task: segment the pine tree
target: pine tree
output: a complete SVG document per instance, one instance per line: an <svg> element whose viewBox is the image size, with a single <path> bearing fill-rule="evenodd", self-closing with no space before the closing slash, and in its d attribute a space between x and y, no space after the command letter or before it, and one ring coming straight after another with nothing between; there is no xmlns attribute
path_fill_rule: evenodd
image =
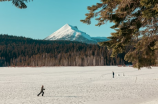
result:
<svg viewBox="0 0 158 104"><path fill-rule="evenodd" d="M27 8L26 4L24 3L29 1L31 0L0 0L0 2L7 1L12 1L13 4L17 7L21 9L23 9ZM32 1L33 1L34 0L32 0Z"/></svg>
<svg viewBox="0 0 158 104"><path fill-rule="evenodd" d="M114 24L111 28L117 31L113 33L111 33L111 37L109 37L110 41L98 43L101 46L107 46L109 50L113 50L112 51L111 57L115 57L117 54L122 53L125 51L126 47L132 46L133 47L125 56L125 60L133 63L133 66L138 68L139 69L142 67L149 67L156 64L157 56L156 57L156 52L158 49L158 0L101 0L101 3L97 3L97 4L92 6L88 6L89 13L85 14L86 18L80 21L84 23L90 24L92 18L97 18L95 19L99 22L95 26L100 26L104 24L108 21L113 22Z"/></svg>

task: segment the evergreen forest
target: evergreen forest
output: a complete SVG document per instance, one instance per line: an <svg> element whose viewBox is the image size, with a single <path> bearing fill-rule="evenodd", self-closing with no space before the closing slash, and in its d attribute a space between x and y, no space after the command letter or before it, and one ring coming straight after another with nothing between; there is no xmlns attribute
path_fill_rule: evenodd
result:
<svg viewBox="0 0 158 104"><path fill-rule="evenodd" d="M118 55L114 57L110 57L111 53L106 47L102 47L98 45L90 44L86 44L77 42L67 41L52 41L40 40L36 40L29 38L14 36L5 34L1 34L0 37L0 66L32 66L30 67L39 66L97 66L116 65L120 65L131 64L124 60L124 57L125 53L118 54Z"/></svg>

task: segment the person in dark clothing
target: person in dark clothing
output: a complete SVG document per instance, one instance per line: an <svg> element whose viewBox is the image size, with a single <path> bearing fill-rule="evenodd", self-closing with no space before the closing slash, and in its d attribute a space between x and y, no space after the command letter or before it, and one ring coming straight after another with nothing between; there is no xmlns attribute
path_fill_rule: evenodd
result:
<svg viewBox="0 0 158 104"><path fill-rule="evenodd" d="M113 76L114 79L114 72L112 72Z"/></svg>
<svg viewBox="0 0 158 104"><path fill-rule="evenodd" d="M44 94L44 90L45 90L43 85L42 85L40 93L36 96L39 96L42 92L42 97Z"/></svg>

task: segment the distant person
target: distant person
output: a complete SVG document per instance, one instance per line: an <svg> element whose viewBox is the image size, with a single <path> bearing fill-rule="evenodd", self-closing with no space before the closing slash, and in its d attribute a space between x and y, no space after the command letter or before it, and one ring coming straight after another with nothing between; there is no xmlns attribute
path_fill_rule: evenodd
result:
<svg viewBox="0 0 158 104"><path fill-rule="evenodd" d="M44 90L45 90L43 85L42 85L40 93L36 96L39 96L42 92L42 97L44 94Z"/></svg>
<svg viewBox="0 0 158 104"><path fill-rule="evenodd" d="M113 72L112 71L113 77L114 78L115 73Z"/></svg>
<svg viewBox="0 0 158 104"><path fill-rule="evenodd" d="M125 76L124 72L123 75L124 76Z"/></svg>

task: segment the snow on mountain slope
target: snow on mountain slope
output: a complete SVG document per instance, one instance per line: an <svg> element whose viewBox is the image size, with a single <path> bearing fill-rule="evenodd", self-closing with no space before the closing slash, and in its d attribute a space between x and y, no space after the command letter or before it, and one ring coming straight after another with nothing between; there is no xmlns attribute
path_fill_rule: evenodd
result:
<svg viewBox="0 0 158 104"><path fill-rule="evenodd" d="M110 40L106 37L90 37L93 39L97 41L98 42L102 42Z"/></svg>
<svg viewBox="0 0 158 104"><path fill-rule="evenodd" d="M108 39L105 37L100 37L102 38L95 37L93 38L91 37L87 34L86 33L79 30L78 30L77 26L72 26L68 24L65 25L58 30L56 31L52 34L44 39L45 40L64 40L75 41L91 44L96 44L98 42L105 41Z"/></svg>

